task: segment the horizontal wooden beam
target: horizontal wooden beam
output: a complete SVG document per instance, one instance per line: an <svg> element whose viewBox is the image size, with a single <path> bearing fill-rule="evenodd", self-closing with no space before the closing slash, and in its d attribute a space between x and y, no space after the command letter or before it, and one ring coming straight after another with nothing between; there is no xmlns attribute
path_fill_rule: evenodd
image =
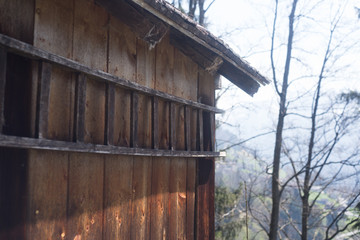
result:
<svg viewBox="0 0 360 240"><path fill-rule="evenodd" d="M132 81L120 78L105 72L99 70L95 70L89 67L72 60L56 55L35 47L2 34L0 34L0 44L7 48L8 51L33 59L38 59L48 61L75 72L86 74L88 77L100 80L100 81L113 83L122 87L137 91L143 94L152 96L156 96L167 101L174 102L184 105L190 106L194 108L201 109L205 111L217 113L223 113L223 111L215 107L184 99L150 88L140 85Z"/></svg>
<svg viewBox="0 0 360 240"><path fill-rule="evenodd" d="M223 152L192 151L182 151L160 150L154 149L132 148L123 147L107 145L89 144L91 143L71 142L59 141L44 139L39 139L23 137L11 136L0 134L0 146L4 147L8 147L28 149L38 149L59 151L76 152L96 153L105 154L114 154L125 155L138 156L161 157L170 157L193 158L206 158L223 157L227 155Z"/></svg>

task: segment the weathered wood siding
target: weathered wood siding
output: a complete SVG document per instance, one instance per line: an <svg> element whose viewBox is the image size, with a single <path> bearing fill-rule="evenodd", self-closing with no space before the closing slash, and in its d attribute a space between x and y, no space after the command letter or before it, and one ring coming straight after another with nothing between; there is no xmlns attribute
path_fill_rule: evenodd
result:
<svg viewBox="0 0 360 240"><path fill-rule="evenodd" d="M190 158L146 157L94 154L86 153L57 152L44 150L19 150L0 148L0 238L13 239L193 239L207 239L213 237L211 217L213 210L213 183L214 160L202 160ZM69 58L88 66L188 100L214 105L214 93L213 78L171 44L168 35L151 51L148 44L140 39L125 25L89 0L63 0L1 1L0 32L32 44L49 52ZM90 79L53 66L49 79L49 97L44 96L44 104L48 105L47 126L42 136L48 139L103 144L109 143L117 146L185 150L213 150L213 120L209 114L177 104L155 99L129 90ZM15 80L7 82L7 91L23 96L15 100L10 94L5 96L5 118L11 125L5 125L4 132L21 136L33 136L37 132L36 101L39 89L46 88L46 78L41 77L43 66L15 56L8 56L8 72L14 73L6 78ZM21 7L31 10L20 16L15 10L16 4L26 4ZM74 126L80 117L84 123L84 130ZM154 101L158 109L158 116L152 117L152 112ZM13 15L5 13L3 6L12 9ZM20 81L25 88L19 88L12 84ZM85 105L85 113L78 112L81 104ZM114 132L107 132L109 124L113 126ZM113 113L114 119L108 119L108 112ZM27 71L15 71L20 66ZM154 126L159 130L152 136ZM204 141L196 137L201 133ZM17 32L20 26L26 29ZM85 89L82 97L80 89ZM41 85L36 84L39 77ZM28 32L25 37L20 34Z"/></svg>

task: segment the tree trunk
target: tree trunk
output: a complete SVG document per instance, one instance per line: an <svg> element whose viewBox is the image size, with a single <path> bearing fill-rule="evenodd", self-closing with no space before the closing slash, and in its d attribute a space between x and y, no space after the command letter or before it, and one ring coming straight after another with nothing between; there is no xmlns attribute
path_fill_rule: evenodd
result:
<svg viewBox="0 0 360 240"><path fill-rule="evenodd" d="M205 13L204 4L205 0L198 0L199 2L199 24L202 26L204 26L205 20Z"/></svg>
<svg viewBox="0 0 360 240"><path fill-rule="evenodd" d="M288 80L289 75L291 58L294 31L294 24L295 12L297 4L297 0L293 0L292 8L291 13L289 17L289 31L287 47L287 53L284 72L282 87L282 91L280 95L279 114L276 135L274 151L273 167L272 180L272 207L269 237L270 240L277 240L278 224L279 220L280 198L280 186L279 175L281 154L282 144L282 136L284 124L284 120L286 115L286 111ZM270 50L273 52L273 48Z"/></svg>

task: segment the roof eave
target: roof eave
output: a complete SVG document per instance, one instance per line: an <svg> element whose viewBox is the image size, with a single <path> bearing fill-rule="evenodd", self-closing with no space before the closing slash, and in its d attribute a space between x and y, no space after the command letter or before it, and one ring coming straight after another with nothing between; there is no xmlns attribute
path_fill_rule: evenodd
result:
<svg viewBox="0 0 360 240"><path fill-rule="evenodd" d="M163 0L94 0L99 4L106 8L110 13L119 18L132 27L142 39L146 40L152 46L156 45L169 30L170 32L170 42L191 58L202 67L212 73L218 73L228 79L251 96L257 92L260 86L271 82L237 55L220 39L211 34L210 32L201 26L167 2ZM140 18L141 15L145 17Z"/></svg>

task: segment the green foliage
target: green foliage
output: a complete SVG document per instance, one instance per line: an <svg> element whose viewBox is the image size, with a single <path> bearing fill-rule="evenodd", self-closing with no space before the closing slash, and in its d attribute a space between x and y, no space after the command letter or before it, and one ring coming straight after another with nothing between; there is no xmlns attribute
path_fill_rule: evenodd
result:
<svg viewBox="0 0 360 240"><path fill-rule="evenodd" d="M219 186L215 188L215 193L216 225L215 239L220 240L228 240L235 239L240 232L243 225L244 225L244 221L241 217L237 205L240 199L241 193L241 184L238 189L232 190L230 188L223 186Z"/></svg>
<svg viewBox="0 0 360 240"><path fill-rule="evenodd" d="M354 213L357 219L356 222L352 225L352 229L356 230L360 230L360 201L356 206L354 210Z"/></svg>

